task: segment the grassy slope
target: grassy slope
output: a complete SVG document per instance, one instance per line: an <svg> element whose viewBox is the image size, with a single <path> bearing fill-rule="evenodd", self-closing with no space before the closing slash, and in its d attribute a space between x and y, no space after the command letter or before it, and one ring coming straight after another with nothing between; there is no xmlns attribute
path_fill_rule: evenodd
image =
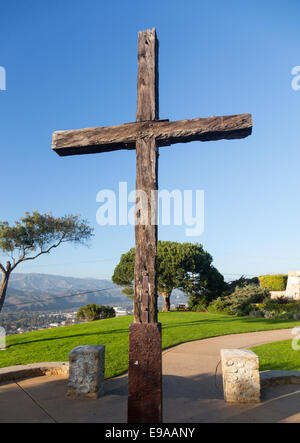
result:
<svg viewBox="0 0 300 443"><path fill-rule="evenodd" d="M12 365L51 361L67 361L69 351L78 345L106 345L106 379L115 376L127 370L128 364L128 331L129 325L132 321L132 317L123 317L82 324L16 335L7 337L7 350L0 352L0 368ZM220 315L186 312L159 313L159 320L163 326L163 349L181 343L216 336L229 334L267 330L289 328L300 325L300 322L280 321L250 318L238 318Z"/></svg>
<svg viewBox="0 0 300 443"><path fill-rule="evenodd" d="M297 351L292 349L292 339L258 346L251 349L259 356L260 366L260 371L271 370L287 370L300 371L300 350Z"/></svg>

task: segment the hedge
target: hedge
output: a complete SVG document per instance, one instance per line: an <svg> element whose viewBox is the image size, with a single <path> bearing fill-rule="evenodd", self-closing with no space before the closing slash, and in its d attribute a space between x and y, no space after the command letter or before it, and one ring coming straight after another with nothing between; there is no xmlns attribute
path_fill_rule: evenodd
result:
<svg viewBox="0 0 300 443"><path fill-rule="evenodd" d="M288 275L279 274L277 275L264 275L259 277L259 282L261 287L269 291L285 291L287 283Z"/></svg>

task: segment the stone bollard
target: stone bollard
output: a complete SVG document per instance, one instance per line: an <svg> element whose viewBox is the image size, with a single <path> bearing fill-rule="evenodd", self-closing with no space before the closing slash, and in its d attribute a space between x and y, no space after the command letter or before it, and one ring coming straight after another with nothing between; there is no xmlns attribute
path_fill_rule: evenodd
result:
<svg viewBox="0 0 300 443"><path fill-rule="evenodd" d="M259 363L258 356L250 350L228 349L221 349L221 359L223 380L224 398L227 403L233 404L260 403L260 386Z"/></svg>
<svg viewBox="0 0 300 443"><path fill-rule="evenodd" d="M77 397L98 398L102 393L104 380L105 358L105 346L94 346L88 345L86 346L79 346L73 349L69 354L69 380L67 390L67 395L73 397Z"/></svg>

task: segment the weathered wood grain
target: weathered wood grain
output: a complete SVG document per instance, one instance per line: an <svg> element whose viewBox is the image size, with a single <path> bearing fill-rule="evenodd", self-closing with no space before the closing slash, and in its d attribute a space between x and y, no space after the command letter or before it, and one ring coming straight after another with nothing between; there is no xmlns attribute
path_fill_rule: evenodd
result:
<svg viewBox="0 0 300 443"><path fill-rule="evenodd" d="M162 364L161 351L162 347L161 336L161 323L131 323L129 331L129 353L128 396L128 423L160 423L162 420Z"/></svg>
<svg viewBox="0 0 300 443"><path fill-rule="evenodd" d="M158 75L158 47L159 43L157 37L155 28L151 30L141 31L138 34L138 66L137 89L137 103L136 120L137 122L153 120L159 120L159 110Z"/></svg>
<svg viewBox="0 0 300 443"><path fill-rule="evenodd" d="M135 126L137 130L134 145L136 152L136 189L144 192L147 197L146 201L137 194L137 202L138 208L135 229L135 238L136 242L135 257L134 286L135 290L134 299L134 322L150 323L157 322L157 285L156 266L157 244L157 225L152 223L152 213L156 211L156 202L152 200L152 191L158 189L158 153L156 139L153 134L151 122L159 119L158 100L158 42L155 29L139 32L138 43L138 67L137 90L137 109L136 116L137 126L143 121L140 128L132 124L130 128ZM147 134L146 138L144 129L148 128Z"/></svg>
<svg viewBox="0 0 300 443"><path fill-rule="evenodd" d="M244 138L250 135L252 131L252 119L251 114L238 114L240 115L222 116L217 116L206 118L201 118L175 121L171 122L165 120L131 123L109 127L95 127L78 130L60 131L54 132L53 137L52 149L61 156L98 153L124 149L135 149L135 144L138 139L146 139L151 137L155 138L157 147L167 146L171 144L182 143L193 141L205 141L225 139L237 139Z"/></svg>
<svg viewBox="0 0 300 443"><path fill-rule="evenodd" d="M154 137L150 138L137 140L136 145L136 190L143 190L148 199L141 199L137 192L137 214L135 228L135 240L136 244L135 255L134 286L135 290L134 301L134 318L135 322L157 322L157 292L156 269L157 245L157 227L156 220L157 212L156 201L152 199L153 195L152 191L158 189L158 160L157 149ZM148 306L145 302L145 280L147 281L148 287L147 293L148 297ZM144 315L146 309L148 314Z"/></svg>

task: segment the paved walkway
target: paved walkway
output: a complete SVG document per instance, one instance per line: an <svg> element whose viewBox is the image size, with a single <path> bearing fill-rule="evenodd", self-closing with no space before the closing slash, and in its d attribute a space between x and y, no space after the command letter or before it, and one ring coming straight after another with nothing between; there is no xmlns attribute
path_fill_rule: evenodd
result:
<svg viewBox="0 0 300 443"><path fill-rule="evenodd" d="M180 345L163 352L164 422L184 423L193 422L300 422L300 385L287 385L268 388L262 391L262 404L230 406L223 401L222 385L219 362L220 348L247 348L257 345L292 338L291 330L280 330L223 336ZM105 381L105 395L97 400L76 400L65 397L66 378L60 376L40 377L14 382L0 384L0 423L9 422L94 422L115 423L126 422L127 396L127 375Z"/></svg>

